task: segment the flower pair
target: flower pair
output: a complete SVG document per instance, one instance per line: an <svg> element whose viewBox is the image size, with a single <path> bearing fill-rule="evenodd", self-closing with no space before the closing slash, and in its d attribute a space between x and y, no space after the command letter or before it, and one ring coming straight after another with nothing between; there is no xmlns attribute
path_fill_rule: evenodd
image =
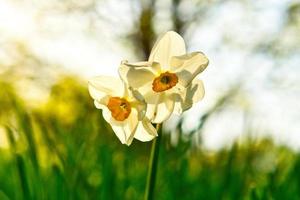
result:
<svg viewBox="0 0 300 200"><path fill-rule="evenodd" d="M175 32L169 31L159 38L155 44L147 61L134 63L129 63L126 61L122 61L119 70L120 79L104 76L95 77L89 81L89 91L98 109L102 109L104 119L111 124L112 128L122 143L130 145L134 137L141 141L149 141L158 135L152 123L158 124L168 119L172 113L179 114L188 109L195 103L204 98L204 87L202 81L194 78L208 66L208 58L201 52L186 53L185 43L182 37Z"/></svg>

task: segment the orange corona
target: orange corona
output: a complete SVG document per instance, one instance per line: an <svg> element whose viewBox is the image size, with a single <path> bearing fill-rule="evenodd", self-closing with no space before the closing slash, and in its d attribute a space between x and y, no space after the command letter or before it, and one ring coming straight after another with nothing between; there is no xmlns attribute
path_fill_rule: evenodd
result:
<svg viewBox="0 0 300 200"><path fill-rule="evenodd" d="M129 102L126 99L118 97L110 97L109 101L107 105L108 108L111 112L113 118L118 121L123 121L128 118L131 112L131 106Z"/></svg>
<svg viewBox="0 0 300 200"><path fill-rule="evenodd" d="M172 88L173 87L178 83L178 78L175 73L165 72L161 74L159 75L161 76L156 77L153 82L152 85L152 87L153 91L158 92L162 92Z"/></svg>

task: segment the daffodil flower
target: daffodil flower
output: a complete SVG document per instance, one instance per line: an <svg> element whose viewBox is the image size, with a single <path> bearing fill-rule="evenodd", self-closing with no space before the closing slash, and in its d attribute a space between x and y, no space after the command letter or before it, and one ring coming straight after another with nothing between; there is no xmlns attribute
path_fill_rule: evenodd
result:
<svg viewBox="0 0 300 200"><path fill-rule="evenodd" d="M89 90L90 94L94 100L94 104L98 109L102 109L103 116L106 121L110 124L113 130L121 142L121 143L125 144L130 145L134 137L135 138L141 141L149 141L153 139L157 134L155 129L150 122L145 116L146 107L147 105L144 100L142 96L136 91L132 90L128 90L126 85L119 79L113 77L105 76L99 76L89 80Z"/></svg>
<svg viewBox="0 0 300 200"><path fill-rule="evenodd" d="M153 123L161 123L170 117L172 113L180 114L191 107L195 103L201 100L204 96L204 87L202 81L194 78L207 67L209 61L205 55L200 52L186 53L185 43L182 37L175 32L169 31L157 40L152 50L148 60L144 62L130 63L123 61L120 66L119 71L120 77L131 87L138 90L144 97L148 105L146 115Z"/></svg>

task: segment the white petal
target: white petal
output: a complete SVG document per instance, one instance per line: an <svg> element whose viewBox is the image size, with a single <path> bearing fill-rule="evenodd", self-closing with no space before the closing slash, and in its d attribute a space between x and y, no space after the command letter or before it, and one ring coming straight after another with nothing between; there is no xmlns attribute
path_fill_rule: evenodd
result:
<svg viewBox="0 0 300 200"><path fill-rule="evenodd" d="M139 88L148 83L153 81L155 77L155 74L152 72L151 67L143 67L141 66L133 67L130 65L125 64L121 64L119 68L119 74L122 80L126 83L131 87L135 89Z"/></svg>
<svg viewBox="0 0 300 200"><path fill-rule="evenodd" d="M129 66L123 62L124 63L120 65L119 70L119 74L122 80L128 85L132 95L133 96L140 101L144 101L144 98L140 98L144 95L148 93L152 93L152 83L156 76L154 74L152 69L151 71L151 67L141 67L143 66L132 67L132 64ZM141 95L136 95L139 93Z"/></svg>
<svg viewBox="0 0 300 200"><path fill-rule="evenodd" d="M183 91L181 95L182 99L182 101L177 101L175 104L174 113L179 114L180 114L186 110L187 110L192 107L192 105L202 100L205 94L204 86L202 81L197 79L194 79L192 83L187 87L185 91Z"/></svg>
<svg viewBox="0 0 300 200"><path fill-rule="evenodd" d="M97 109L104 109L107 107L102 103L100 103L96 100L94 100L94 104Z"/></svg>
<svg viewBox="0 0 300 200"><path fill-rule="evenodd" d="M157 136L157 132L156 130L147 118L145 118L141 121L140 121L136 130L134 137L135 138L143 142L149 141L151 140Z"/></svg>
<svg viewBox="0 0 300 200"><path fill-rule="evenodd" d="M168 70L170 65L170 61L171 57L175 56L179 56L185 54L186 52L185 44L183 39L180 35L173 31L169 31L160 37L156 42L153 47L149 57L149 61L152 62L156 62L160 63L161 67L166 70Z"/></svg>
<svg viewBox="0 0 300 200"><path fill-rule="evenodd" d="M138 123L138 113L136 109L132 109L130 114L128 118L126 120L122 121L116 121L111 115L110 111L107 109L103 109L103 116L106 121L110 124L117 137L118 137L122 144L130 145L134 137L134 134L136 130Z"/></svg>
<svg viewBox="0 0 300 200"><path fill-rule="evenodd" d="M172 57L171 62L172 72L175 72L179 79L179 83L185 87L189 85L193 79L207 67L209 62L207 58L203 53L199 52L192 52L194 53L187 54L180 56Z"/></svg>
<svg viewBox="0 0 300 200"><path fill-rule="evenodd" d="M145 61L130 63L126 60L122 60L121 63L121 65L126 65L132 67L149 67L151 66L151 62Z"/></svg>
<svg viewBox="0 0 300 200"><path fill-rule="evenodd" d="M123 96L124 94L124 85L121 80L113 77L107 76L97 76L99 77L95 77L89 80L88 84L89 92L93 99L97 101L98 103L102 103L103 99L108 96Z"/></svg>
<svg viewBox="0 0 300 200"><path fill-rule="evenodd" d="M147 105L144 99L144 98L138 91L134 90L133 89L132 94L135 97L131 97L133 98L131 99L136 98L130 102L131 106L135 108L137 110L138 114L138 119L139 121L143 119L146 113Z"/></svg>
<svg viewBox="0 0 300 200"><path fill-rule="evenodd" d="M108 123L112 123L113 121L113 120L110 110L106 107L102 106L102 113L103 117Z"/></svg>
<svg viewBox="0 0 300 200"><path fill-rule="evenodd" d="M174 109L173 113L177 115L181 115L184 111L183 112L183 107L182 103L184 102L181 101L177 101L176 103L175 101Z"/></svg>
<svg viewBox="0 0 300 200"><path fill-rule="evenodd" d="M143 96L146 101L146 103L150 102L151 100L153 103L153 98L149 98L149 96L157 95L159 93L155 93L152 88L152 82L148 82L148 83L138 89L138 90Z"/></svg>
<svg viewBox="0 0 300 200"><path fill-rule="evenodd" d="M175 101L172 95L166 95L166 93L159 93L161 94L151 95L153 96L149 95L145 96L146 102L148 103L147 105L147 109L146 116L154 123L161 123L169 118L173 111L175 103Z"/></svg>

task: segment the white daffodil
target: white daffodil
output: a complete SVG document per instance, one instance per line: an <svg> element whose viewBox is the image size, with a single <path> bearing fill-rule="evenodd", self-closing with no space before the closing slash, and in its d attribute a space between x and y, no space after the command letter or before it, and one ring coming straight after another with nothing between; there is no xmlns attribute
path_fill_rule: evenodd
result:
<svg viewBox="0 0 300 200"><path fill-rule="evenodd" d="M130 145L134 137L135 138L141 141L149 141L158 135L155 129L150 122L145 116L146 106L147 106L141 95L136 91L132 90L128 90L125 84L120 80L113 77L105 76L101 76L93 78L89 81L89 90L90 94L94 100L95 105L98 109L102 109L103 116L105 120L109 123L120 141L124 144Z"/></svg>
<svg viewBox="0 0 300 200"><path fill-rule="evenodd" d="M133 88L138 90L144 97L148 105L146 115L153 123L161 123L170 117L172 113L180 114L189 108L204 97L204 87L202 81L194 78L206 68L209 62L206 56L200 52L186 53L185 43L182 37L175 32L169 31L157 40L152 50L147 62L130 63L123 61L119 69L119 74L126 83Z"/></svg>

